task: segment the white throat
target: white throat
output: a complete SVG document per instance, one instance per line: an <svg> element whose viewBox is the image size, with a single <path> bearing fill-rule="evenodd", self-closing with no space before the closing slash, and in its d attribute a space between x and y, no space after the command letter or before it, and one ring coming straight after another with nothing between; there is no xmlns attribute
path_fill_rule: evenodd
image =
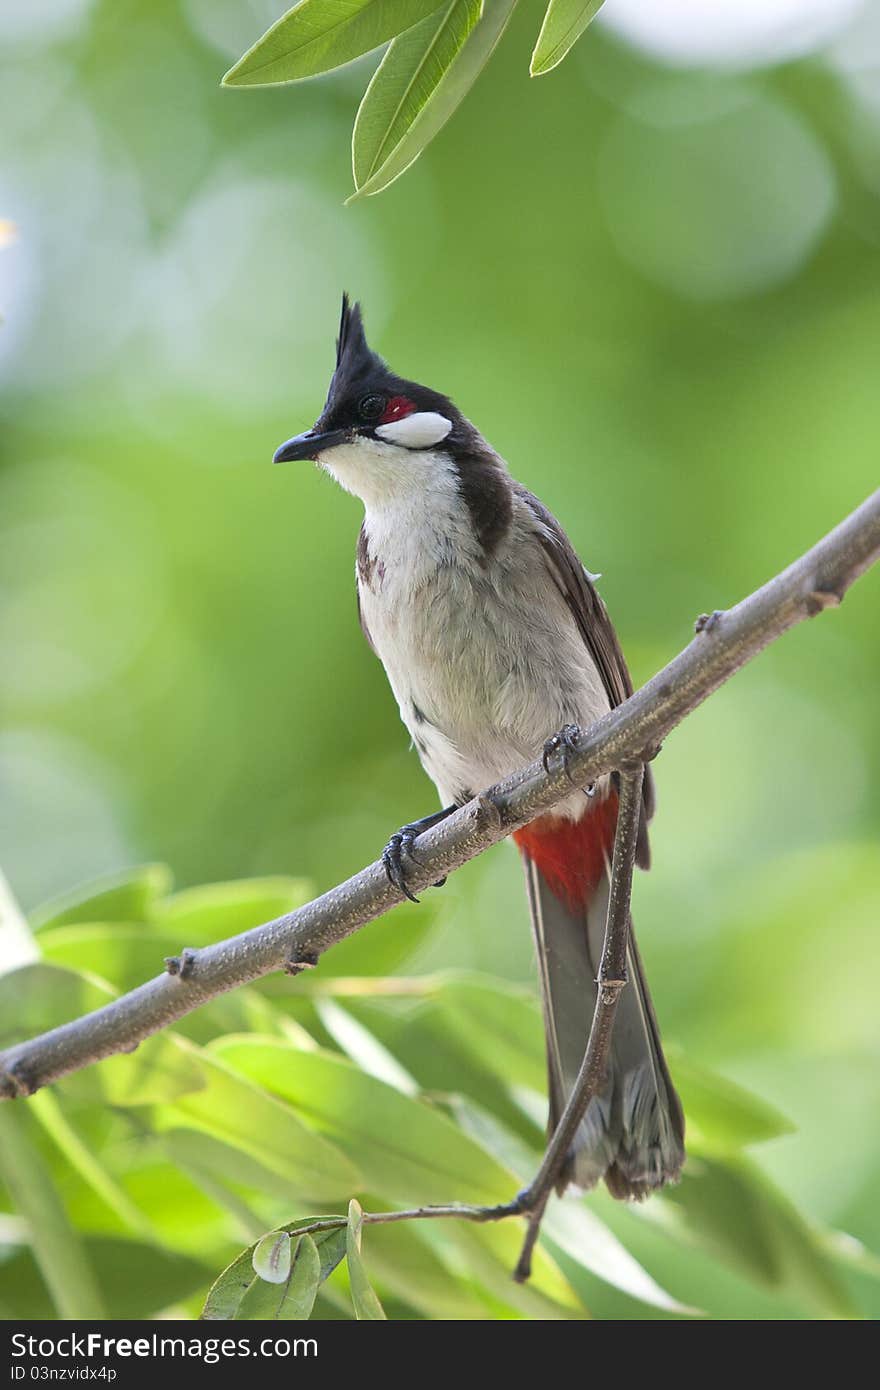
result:
<svg viewBox="0 0 880 1390"><path fill-rule="evenodd" d="M378 439L356 437L351 441L323 451L318 462L344 489L361 498L369 515L376 511L416 506L430 507L433 496L458 491L454 484L455 467L449 454L443 449L405 447Z"/></svg>
<svg viewBox="0 0 880 1390"><path fill-rule="evenodd" d="M479 549L464 498L460 490L458 469L451 455L440 447L411 450L369 439L361 438L322 453L320 463L344 488L362 499L365 508L364 533L370 556L388 577L385 588L387 601L407 603L412 589L438 570L479 564Z"/></svg>

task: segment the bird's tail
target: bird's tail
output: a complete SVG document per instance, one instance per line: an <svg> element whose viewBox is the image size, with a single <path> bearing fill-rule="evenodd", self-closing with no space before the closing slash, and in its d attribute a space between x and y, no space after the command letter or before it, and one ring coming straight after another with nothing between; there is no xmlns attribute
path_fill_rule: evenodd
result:
<svg viewBox="0 0 880 1390"><path fill-rule="evenodd" d="M515 834L523 858L540 975L547 1048L550 1109L549 1130L552 1134L572 1089L584 1055L597 996L596 978L601 958L608 901L610 864L617 813L617 795L613 792L576 822L547 815ZM684 1158L684 1119L681 1104L670 1078L637 944L631 932L627 958L629 983L620 996L614 1024L609 1071L604 1089L591 1101L576 1137L559 1188L571 1183L587 1190L603 1178L614 1197L639 1199L679 1177Z"/></svg>

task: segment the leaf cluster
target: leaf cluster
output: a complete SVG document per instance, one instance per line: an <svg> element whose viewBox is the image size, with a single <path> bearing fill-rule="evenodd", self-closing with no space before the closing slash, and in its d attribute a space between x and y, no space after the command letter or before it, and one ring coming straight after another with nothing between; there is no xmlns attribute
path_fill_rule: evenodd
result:
<svg viewBox="0 0 880 1390"><path fill-rule="evenodd" d="M653 1316L690 1317L698 1313L632 1252L649 1236L670 1251L717 1266L784 1305L830 1317L854 1314L846 1267L876 1279L872 1258L805 1219L761 1171L748 1150L787 1133L787 1121L763 1102L679 1056L672 1061L688 1116L691 1155L681 1186L623 1217L599 1196L552 1205L530 1285L520 1288L509 1278L521 1238L517 1221L482 1226L451 1219L368 1225L362 1215L436 1203L491 1204L508 1200L533 1170L542 1148L544 1067L540 1014L532 993L482 974L454 972L419 976L338 976L331 952L308 978L271 977L206 1006L127 1056L114 1057L22 1103L0 1106L0 1316L145 1317L168 1311L215 1319L398 1318L586 1318L597 1296ZM216 885L174 894L167 869L151 865L80 890L32 916L36 960L0 975L0 1012L4 1045L84 1012L153 972L164 955L293 908L309 896L307 883L279 878Z"/></svg>
<svg viewBox="0 0 880 1390"><path fill-rule="evenodd" d="M410 167L459 106L489 61L513 14L517 0L445 0L438 8L435 0L299 0L239 60L223 77L224 86L249 87L292 83L333 70L388 43L387 48L362 98L353 130L352 153L355 198L380 193ZM530 72L535 77L549 72L561 63L601 7L603 0L550 0L531 57Z"/></svg>

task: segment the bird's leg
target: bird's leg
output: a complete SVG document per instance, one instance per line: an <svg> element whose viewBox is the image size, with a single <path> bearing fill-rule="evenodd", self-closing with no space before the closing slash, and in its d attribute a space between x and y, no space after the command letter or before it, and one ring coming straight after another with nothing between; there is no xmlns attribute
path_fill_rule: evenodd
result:
<svg viewBox="0 0 880 1390"><path fill-rule="evenodd" d="M403 860L408 857L418 864L418 860L413 850L414 843L422 832L442 822L459 808L455 803L440 810L408 824L391 836L382 853L382 860L388 880L412 902L419 902L407 886ZM441 887L445 882L445 878L438 881L434 886Z"/></svg>

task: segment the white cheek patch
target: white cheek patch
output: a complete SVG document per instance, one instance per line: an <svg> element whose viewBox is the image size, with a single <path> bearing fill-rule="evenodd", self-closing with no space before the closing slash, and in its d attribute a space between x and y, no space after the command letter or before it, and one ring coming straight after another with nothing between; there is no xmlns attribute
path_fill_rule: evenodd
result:
<svg viewBox="0 0 880 1390"><path fill-rule="evenodd" d="M452 422L441 414L434 412L415 412L398 421L378 426L375 431L376 436L387 442L411 449L427 448L438 444L447 437L453 427Z"/></svg>

